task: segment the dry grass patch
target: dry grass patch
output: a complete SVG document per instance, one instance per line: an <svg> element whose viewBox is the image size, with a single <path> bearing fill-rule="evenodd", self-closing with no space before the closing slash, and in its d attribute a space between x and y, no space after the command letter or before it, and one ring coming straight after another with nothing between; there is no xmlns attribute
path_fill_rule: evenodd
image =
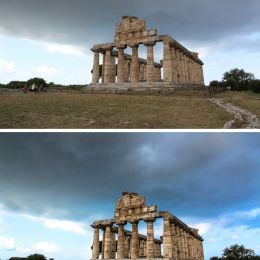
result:
<svg viewBox="0 0 260 260"><path fill-rule="evenodd" d="M260 118L260 94L258 93L254 93L251 91L243 91L239 92L235 91L226 91L228 92L218 93L215 98L219 98L225 100L225 101L242 108L245 109L254 114L259 118Z"/></svg>
<svg viewBox="0 0 260 260"><path fill-rule="evenodd" d="M75 129L145 129L149 128L154 129L177 129L222 128L226 122L230 120L231 116L210 102L201 94L194 93L176 92L176 95L120 95L98 94L56 94L26 95L16 94L0 96L0 128L23 129L47 129L51 128L64 129L72 128Z"/></svg>

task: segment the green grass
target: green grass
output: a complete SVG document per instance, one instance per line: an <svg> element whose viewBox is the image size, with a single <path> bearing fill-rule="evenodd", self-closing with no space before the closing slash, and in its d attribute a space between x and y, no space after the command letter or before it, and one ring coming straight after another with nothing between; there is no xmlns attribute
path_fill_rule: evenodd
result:
<svg viewBox="0 0 260 260"><path fill-rule="evenodd" d="M227 121L231 120L231 116L207 100L201 93L184 92L180 92L170 95L123 95L101 94L56 94L26 95L20 94L0 95L0 129L8 129L75 129L190 129L211 128L213 129L222 128Z"/></svg>

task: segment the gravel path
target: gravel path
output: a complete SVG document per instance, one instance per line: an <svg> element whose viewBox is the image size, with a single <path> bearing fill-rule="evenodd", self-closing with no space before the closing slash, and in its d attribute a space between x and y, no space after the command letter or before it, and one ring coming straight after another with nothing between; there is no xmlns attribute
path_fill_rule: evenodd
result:
<svg viewBox="0 0 260 260"><path fill-rule="evenodd" d="M246 110L236 106L230 103L226 103L225 101L219 99L213 98L212 98L208 100L214 103L218 106L222 108L227 112L234 115L234 119L225 124L224 129L242 129L240 128L249 129L259 129L260 127L260 121L257 117L257 116Z"/></svg>

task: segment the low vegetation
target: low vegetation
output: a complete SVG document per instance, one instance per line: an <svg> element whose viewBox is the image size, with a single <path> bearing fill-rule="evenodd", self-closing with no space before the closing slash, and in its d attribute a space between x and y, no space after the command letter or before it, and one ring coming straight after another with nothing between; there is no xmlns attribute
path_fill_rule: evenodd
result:
<svg viewBox="0 0 260 260"><path fill-rule="evenodd" d="M4 129L8 128L19 129L31 128L43 129L45 128L102 129L179 129L222 128L226 122L232 119L232 116L228 114L207 100L204 95L206 91L191 92L193 91L177 91L171 95L126 95L104 94L84 94L77 92L66 94L59 93L29 94L25 95L21 94L0 95L0 128Z"/></svg>
<svg viewBox="0 0 260 260"><path fill-rule="evenodd" d="M221 257L219 257L215 256L210 258L210 260L260 260L260 256L258 256L256 255L254 250L246 248L244 247L246 246L242 245L234 244L235 245L231 245L231 246L224 249Z"/></svg>

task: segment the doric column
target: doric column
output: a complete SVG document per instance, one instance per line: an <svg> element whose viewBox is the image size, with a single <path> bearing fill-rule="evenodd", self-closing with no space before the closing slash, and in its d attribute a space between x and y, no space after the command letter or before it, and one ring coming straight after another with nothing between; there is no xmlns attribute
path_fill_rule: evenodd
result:
<svg viewBox="0 0 260 260"><path fill-rule="evenodd" d="M171 223L171 234L172 240L171 238L172 244L172 256L174 260L178 259L177 258L177 240L176 235L175 224L173 223Z"/></svg>
<svg viewBox="0 0 260 260"><path fill-rule="evenodd" d="M177 60L175 48L174 46L171 47L171 51L172 67L172 73L173 83L177 83Z"/></svg>
<svg viewBox="0 0 260 260"><path fill-rule="evenodd" d="M112 224L110 224L105 226L105 233L104 250L104 259L111 259L111 230Z"/></svg>
<svg viewBox="0 0 260 260"><path fill-rule="evenodd" d="M102 67L102 83L104 83L105 68L105 60L106 54L107 53L103 52L103 56Z"/></svg>
<svg viewBox="0 0 260 260"><path fill-rule="evenodd" d="M166 258L172 258L172 249L171 232L171 227L170 220L168 218L164 218L163 221L163 255L164 253L163 257Z"/></svg>
<svg viewBox="0 0 260 260"><path fill-rule="evenodd" d="M99 51L101 50L97 49L92 49L92 50L94 53L93 69L92 79L92 83L94 84L99 82Z"/></svg>
<svg viewBox="0 0 260 260"><path fill-rule="evenodd" d="M129 82L129 77L130 69L130 65L129 60L125 60L124 65L124 82Z"/></svg>
<svg viewBox="0 0 260 260"><path fill-rule="evenodd" d="M112 47L107 49L106 48L105 56L106 54L105 59L105 64L104 79L104 83L107 84L111 83L112 69L112 58L111 53Z"/></svg>
<svg viewBox="0 0 260 260"><path fill-rule="evenodd" d="M147 218L143 220L147 223L147 251L146 256L149 260L150 259L155 257L155 252L154 235L153 223L155 220L155 218Z"/></svg>
<svg viewBox="0 0 260 260"><path fill-rule="evenodd" d="M99 231L100 227L101 226L97 225L94 224L90 226L93 228L94 228L93 243L92 255L92 259L98 259L99 257Z"/></svg>
<svg viewBox="0 0 260 260"><path fill-rule="evenodd" d="M180 83L184 83L185 82L184 73L184 61L183 54L184 53L180 52Z"/></svg>
<svg viewBox="0 0 260 260"><path fill-rule="evenodd" d="M119 45L118 47L117 45L118 53L118 58L117 75L117 81L118 83L122 83L125 82L125 70L124 66L125 66L124 54L124 50L126 47L126 45Z"/></svg>
<svg viewBox="0 0 260 260"><path fill-rule="evenodd" d="M116 223L118 226L118 234L117 251L117 258L119 259L123 259L125 258L124 249L124 243L125 239L124 232L124 225L127 223L125 222L120 222Z"/></svg>
<svg viewBox="0 0 260 260"><path fill-rule="evenodd" d="M168 41L164 41L163 44L163 68L164 74L163 78L165 82L172 82L172 67L171 50L170 43Z"/></svg>
<svg viewBox="0 0 260 260"><path fill-rule="evenodd" d="M179 226L175 225L175 233L176 237L174 238L176 238L176 242L177 260L180 260L181 258L181 252L180 254L181 250L181 246L180 235L180 230Z"/></svg>
<svg viewBox="0 0 260 260"><path fill-rule="evenodd" d="M186 84L188 81L188 75L187 64L186 53L183 54L184 68L184 83Z"/></svg>
<svg viewBox="0 0 260 260"><path fill-rule="evenodd" d="M111 83L115 83L116 79L116 58L115 56L111 56L111 64L112 68L111 73L111 81L110 81Z"/></svg>
<svg viewBox="0 0 260 260"><path fill-rule="evenodd" d="M139 221L133 221L135 222L131 222L132 226L132 230L131 245L131 251L130 249L131 255L131 259L137 259L139 255L138 256L139 250L139 242L138 225Z"/></svg>
<svg viewBox="0 0 260 260"><path fill-rule="evenodd" d="M147 48L147 82L154 82L155 80L155 76L154 59L154 54L153 47L155 44L155 42L146 42L145 45Z"/></svg>
<svg viewBox="0 0 260 260"><path fill-rule="evenodd" d="M181 260L185 260L185 246L184 235L184 231L181 227L180 230L180 234L181 248Z"/></svg>
<svg viewBox="0 0 260 260"><path fill-rule="evenodd" d="M180 83L181 82L180 69L180 53L178 49L175 49L176 63L176 77L177 83Z"/></svg>
<svg viewBox="0 0 260 260"><path fill-rule="evenodd" d="M144 81L144 69L145 65L146 64L142 63L140 65L139 77L139 81Z"/></svg>
<svg viewBox="0 0 260 260"><path fill-rule="evenodd" d="M139 45L137 44L135 45L129 46L132 48L132 52L131 69L131 82L134 83L138 82L139 80L139 64L138 51L138 47Z"/></svg>
<svg viewBox="0 0 260 260"><path fill-rule="evenodd" d="M145 240L140 240L139 246L140 244L139 251L139 256L141 257L145 257L146 256L145 253Z"/></svg>
<svg viewBox="0 0 260 260"><path fill-rule="evenodd" d="M188 239L187 235L188 235L185 229L183 232L184 239L184 243L185 255L185 259L189 259L188 250Z"/></svg>
<svg viewBox="0 0 260 260"><path fill-rule="evenodd" d="M129 258L130 243L130 237L129 236L125 236L124 243L124 258Z"/></svg>
<svg viewBox="0 0 260 260"><path fill-rule="evenodd" d="M200 64L200 72L201 82L200 83L204 85L204 79L203 66L204 65Z"/></svg>
<svg viewBox="0 0 260 260"><path fill-rule="evenodd" d="M111 259L115 259L116 257L116 240L115 235L116 231L112 229L111 232Z"/></svg>
<svg viewBox="0 0 260 260"><path fill-rule="evenodd" d="M161 256L161 243L156 243L155 253L155 257L158 258L162 257Z"/></svg>

